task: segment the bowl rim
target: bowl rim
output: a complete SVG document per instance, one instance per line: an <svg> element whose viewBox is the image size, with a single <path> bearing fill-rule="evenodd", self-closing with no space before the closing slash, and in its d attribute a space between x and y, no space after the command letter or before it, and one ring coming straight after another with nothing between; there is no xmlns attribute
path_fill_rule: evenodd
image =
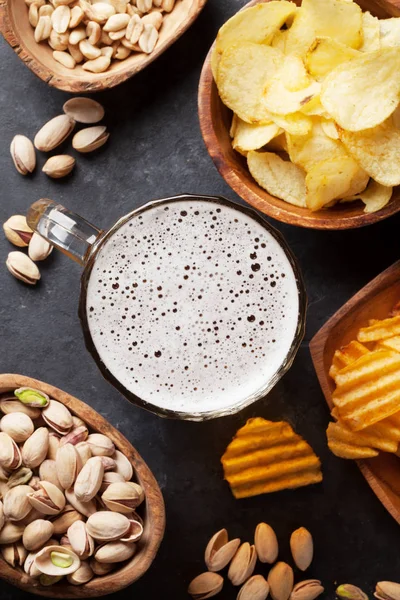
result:
<svg viewBox="0 0 400 600"><path fill-rule="evenodd" d="M0 578L21 589L37 595L53 598L86 598L103 596L120 591L130 585L143 576L153 563L164 535L166 518L164 501L161 491L155 478L149 467L131 443L110 423L96 410L83 401L52 385L30 377L18 374L2 373L0 377L0 394L21 387L35 387L42 390L52 398L67 406L72 413L82 417L88 424L91 429L107 434L113 441L118 449L125 453L129 450L128 457L138 481L145 491L146 503L146 511L151 531L148 542L119 570L79 586L67 584L60 587L39 587L32 584L35 580L29 577L19 568L13 568L0 557ZM139 557L138 564L134 566L135 572L132 577L125 571L135 557Z"/></svg>
<svg viewBox="0 0 400 600"><path fill-rule="evenodd" d="M313 214L310 210L294 206L269 194L257 184L265 196L278 204L274 204L266 200L252 190L234 167L229 166L215 129L212 108L214 93L222 105L211 70L211 55L215 44L215 40L204 61L200 77L198 89L198 112L200 127L204 143L209 154L220 174L229 186L244 200L252 206L271 217L281 222L310 229L333 230L342 230L363 227L378 222L391 216L400 210L400 198L392 198L384 208L374 213L362 213L354 215L345 216L344 212L338 212L336 217L329 209L317 211ZM251 0L237 12L258 4L268 2L272 0ZM385 10L385 5L394 7L393 3L384 0L379 6ZM298 210L307 211L299 215Z"/></svg>

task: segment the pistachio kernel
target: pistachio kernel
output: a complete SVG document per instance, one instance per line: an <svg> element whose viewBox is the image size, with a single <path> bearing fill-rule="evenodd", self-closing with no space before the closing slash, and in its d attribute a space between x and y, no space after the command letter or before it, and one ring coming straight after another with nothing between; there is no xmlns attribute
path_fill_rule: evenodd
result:
<svg viewBox="0 0 400 600"><path fill-rule="evenodd" d="M67 568L71 566L73 562L73 558L69 555L65 553L54 551L50 553L50 557L52 564L58 567L63 568Z"/></svg>

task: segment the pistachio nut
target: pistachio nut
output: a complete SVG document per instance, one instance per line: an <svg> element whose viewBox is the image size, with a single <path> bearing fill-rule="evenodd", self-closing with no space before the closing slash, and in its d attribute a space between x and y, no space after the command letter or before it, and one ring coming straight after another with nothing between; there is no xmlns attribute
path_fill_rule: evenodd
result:
<svg viewBox="0 0 400 600"><path fill-rule="evenodd" d="M144 498L144 492L140 485L132 482L123 482L111 483L102 495L102 500L107 508L112 511L123 513L129 513L143 502Z"/></svg>
<svg viewBox="0 0 400 600"><path fill-rule="evenodd" d="M48 425L58 433L61 435L64 435L68 433L72 427L72 416L70 412L66 406L59 402L55 400L50 400L49 404L42 412L43 418Z"/></svg>
<svg viewBox="0 0 400 600"><path fill-rule="evenodd" d="M45 459L48 451L49 439L49 433L47 427L39 427L34 432L25 442L22 448L22 458L25 466L32 468L38 467Z"/></svg>
<svg viewBox="0 0 400 600"><path fill-rule="evenodd" d="M15 567L23 565L28 554L24 547L22 543L18 542L12 544L0 546L0 551L4 560L11 566L15 568Z"/></svg>
<svg viewBox="0 0 400 600"><path fill-rule="evenodd" d="M91 568L95 575L102 576L108 573L115 567L115 563L98 562L95 558L91 558L90 562L89 563Z"/></svg>
<svg viewBox="0 0 400 600"><path fill-rule="evenodd" d="M47 481L52 483L62 491L64 489L59 480L57 474L57 470L56 461L49 459L45 459L39 467L39 474L40 480Z"/></svg>
<svg viewBox="0 0 400 600"><path fill-rule="evenodd" d="M73 573L67 576L67 580L70 584L75 585L81 585L87 583L94 577L94 573L91 568L87 561L83 561L78 569Z"/></svg>
<svg viewBox="0 0 400 600"><path fill-rule="evenodd" d="M39 490L31 492L28 496L31 505L43 514L52 515L57 515L65 508L65 498L63 493L52 483L45 481L40 481L39 486Z"/></svg>
<svg viewBox="0 0 400 600"><path fill-rule="evenodd" d="M86 523L86 529L89 535L98 541L103 542L118 540L126 535L130 527L130 520L124 515L119 513L104 511L98 511L89 517Z"/></svg>
<svg viewBox="0 0 400 600"><path fill-rule="evenodd" d="M3 225L4 232L6 237L10 242L16 246L20 247L24 247L28 246L30 240L33 234L32 229L28 225L25 216L21 215L14 215L7 220Z"/></svg>
<svg viewBox="0 0 400 600"><path fill-rule="evenodd" d="M33 474L32 470L26 467L22 467L16 471L14 471L7 481L7 484L10 489L16 486L23 485L27 484L31 479Z"/></svg>
<svg viewBox="0 0 400 600"><path fill-rule="evenodd" d="M11 413L1 418L0 423L0 429L9 435L15 442L20 443L25 441L34 432L34 425L30 417L23 413L14 412L16 413Z"/></svg>
<svg viewBox="0 0 400 600"><path fill-rule="evenodd" d="M99 122L104 116L104 109L102 105L96 101L89 98L81 97L75 97L77 98L72 98L65 103L63 107L64 112L71 117L77 122L87 124L93 124Z"/></svg>
<svg viewBox="0 0 400 600"><path fill-rule="evenodd" d="M336 595L338 598L352 600L368 600L368 596L358 587L351 584L341 584L336 590Z"/></svg>
<svg viewBox="0 0 400 600"><path fill-rule="evenodd" d="M36 554L35 563L36 567L43 573L50 576L63 576L74 572L80 567L80 559L74 552L65 546L62 547L53 545L55 546L46 546Z"/></svg>
<svg viewBox="0 0 400 600"><path fill-rule="evenodd" d="M62 535L60 539L60 546L67 546L71 548L72 550L72 547L69 541L69 539L67 535L65 534L66 535Z"/></svg>
<svg viewBox="0 0 400 600"><path fill-rule="evenodd" d="M26 255L19 251L14 251L9 253L6 263L6 266L10 273L16 278L30 285L35 285L40 279L40 273L38 268L32 260Z"/></svg>
<svg viewBox="0 0 400 600"><path fill-rule="evenodd" d="M303 571L307 570L311 563L313 558L313 540L309 531L306 528L302 527L293 532L290 539L290 546L294 562L299 569Z"/></svg>
<svg viewBox="0 0 400 600"><path fill-rule="evenodd" d="M0 484L0 500L4 500L3 499L6 493L8 493L9 489L7 482L3 481L1 481Z"/></svg>
<svg viewBox="0 0 400 600"><path fill-rule="evenodd" d="M93 538L88 534L85 523L81 521L77 521L68 528L67 534L69 541L73 550L81 559L85 559L92 555L94 551L95 546Z"/></svg>
<svg viewBox="0 0 400 600"><path fill-rule="evenodd" d="M56 433L51 431L50 433L49 431L49 446L47 456L48 459L53 460L55 461L56 457L57 451L60 445L60 437Z"/></svg>
<svg viewBox="0 0 400 600"><path fill-rule="evenodd" d="M68 490L65 490L65 494L68 501L76 510L85 516L89 517L97 511L96 501L93 499L87 502L82 502L77 498L75 493L72 488Z"/></svg>
<svg viewBox="0 0 400 600"><path fill-rule="evenodd" d="M34 508L33 507L26 517L17 523L23 524L25 527L35 520L43 518L43 514L38 511Z"/></svg>
<svg viewBox="0 0 400 600"><path fill-rule="evenodd" d="M53 247L50 243L37 233L35 232L32 237L28 249L28 254L30 258L34 261L40 261L44 260L52 253Z"/></svg>
<svg viewBox="0 0 400 600"><path fill-rule="evenodd" d="M136 543L128 543L120 541L114 541L102 545L97 548L95 552L95 558L98 562L111 563L121 562L129 559L135 554L136 550Z"/></svg>
<svg viewBox="0 0 400 600"><path fill-rule="evenodd" d="M67 504L64 509L62 513L53 521L54 531L55 535L65 534L68 530L71 525L76 522L84 519L83 515L76 510L69 504Z"/></svg>
<svg viewBox="0 0 400 600"><path fill-rule="evenodd" d="M255 532L255 537L254 542L259 560L264 563L274 564L277 558L279 550L277 537L271 526L262 522L257 525Z"/></svg>
<svg viewBox="0 0 400 600"><path fill-rule="evenodd" d="M49 158L43 166L42 170L48 177L56 179L61 178L69 174L73 169L75 165L75 160L72 156L66 155L56 155Z"/></svg>
<svg viewBox="0 0 400 600"><path fill-rule="evenodd" d="M123 453L118 450L117 449L112 457L115 461L116 464L115 471L123 476L126 481L130 481L133 476L133 467L128 459Z"/></svg>
<svg viewBox="0 0 400 600"><path fill-rule="evenodd" d="M213 536L208 543L205 552L205 562L208 569L210 571L216 572L222 570L231 560L236 553L240 544L240 539L235 539L228 542L228 534L226 529L222 529Z"/></svg>
<svg viewBox="0 0 400 600"><path fill-rule="evenodd" d="M228 572L228 577L233 585L238 586L243 584L253 573L257 558L255 546L245 542L238 549L231 562Z"/></svg>
<svg viewBox="0 0 400 600"><path fill-rule="evenodd" d="M9 473L4 467L0 466L0 482L7 482L9 478Z"/></svg>
<svg viewBox="0 0 400 600"><path fill-rule="evenodd" d="M188 592L194 599L199 600L212 597L218 594L223 589L224 580L222 576L217 573L209 572L204 572L193 579L188 587Z"/></svg>
<svg viewBox="0 0 400 600"><path fill-rule="evenodd" d="M94 498L100 488L104 473L104 468L100 457L93 457L88 460L79 473L75 481L74 490L77 499L84 503Z"/></svg>
<svg viewBox="0 0 400 600"><path fill-rule="evenodd" d="M106 126L95 126L80 130L79 132L75 134L72 141L72 145L74 149L82 153L88 153L93 151L99 148L105 144L109 137L109 134L106 130Z"/></svg>
<svg viewBox="0 0 400 600"><path fill-rule="evenodd" d="M30 479L29 484L29 485L33 490L38 491L40 488L40 477L35 475Z"/></svg>
<svg viewBox="0 0 400 600"><path fill-rule="evenodd" d="M123 482L126 480L120 474L113 471L108 471L104 473L104 474L101 486L100 488L100 492L103 493L112 483L119 482Z"/></svg>
<svg viewBox="0 0 400 600"><path fill-rule="evenodd" d="M37 149L41 151L48 152L52 150L62 143L71 133L75 126L75 121L69 116L64 114L53 118L49 121L39 130L34 139L34 144Z"/></svg>
<svg viewBox="0 0 400 600"><path fill-rule="evenodd" d="M36 553L31 552L27 556L24 563L24 570L27 575L33 578L36 578L40 577L41 573L37 568L35 564Z"/></svg>
<svg viewBox="0 0 400 600"><path fill-rule="evenodd" d="M29 551L35 551L39 549L52 537L54 530L53 524L49 521L42 519L38 519L27 525L24 531L22 538L22 542L25 548Z"/></svg>
<svg viewBox="0 0 400 600"><path fill-rule="evenodd" d="M31 141L26 136L20 135L16 135L11 142L10 150L13 162L18 172L23 175L27 175L28 173L32 173L36 165L36 156L34 147Z"/></svg>
<svg viewBox="0 0 400 600"><path fill-rule="evenodd" d="M16 523L10 521L6 521L4 525L0 531L0 544L9 544L17 542L22 538L23 533L24 529L24 525Z"/></svg>
<svg viewBox="0 0 400 600"><path fill-rule="evenodd" d="M93 456L113 456L115 449L114 443L106 436L102 434L97 433L93 433L88 436L86 440L90 447Z"/></svg>
<svg viewBox="0 0 400 600"><path fill-rule="evenodd" d="M9 490L5 495L3 502L4 516L11 521L19 521L28 515L32 507L29 502L28 495L32 490L29 485L19 485Z"/></svg>
<svg viewBox="0 0 400 600"><path fill-rule="evenodd" d="M41 415L41 411L37 408L32 408L23 404L13 396L3 396L0 400L0 411L4 414L9 414L17 412L22 412L28 416L32 419L37 419Z"/></svg>
<svg viewBox="0 0 400 600"><path fill-rule="evenodd" d="M237 600L265 600L269 593L269 586L265 578L261 575L254 575L247 580L241 588L237 596Z"/></svg>
<svg viewBox="0 0 400 600"><path fill-rule="evenodd" d="M56 466L58 478L63 488L68 489L72 487L76 479L76 478L82 467L80 456L75 447L72 444L68 443L64 445L60 445L56 455Z"/></svg>
<svg viewBox="0 0 400 600"><path fill-rule="evenodd" d="M87 439L88 435L88 429L86 425L80 425L76 428L73 424L73 427L69 433L60 439L60 445L62 446L66 444L71 444L75 446L83 442Z"/></svg>
<svg viewBox="0 0 400 600"><path fill-rule="evenodd" d="M108 456L102 456L100 457L103 465L104 471L105 472L113 471L113 470L116 466L114 459Z"/></svg>
<svg viewBox="0 0 400 600"><path fill-rule="evenodd" d="M86 424L81 418L74 415L72 415L73 428L84 426L86 427Z"/></svg>
<svg viewBox="0 0 400 600"><path fill-rule="evenodd" d="M88 442L79 442L76 446L76 450L77 450L79 454L81 459L82 465L85 465L88 460L92 457L92 452L91 454L90 446L86 443Z"/></svg>
<svg viewBox="0 0 400 600"><path fill-rule="evenodd" d="M14 394L23 405L30 407L43 408L47 407L50 401L49 396L43 392L29 387L22 387L15 390Z"/></svg>
<svg viewBox="0 0 400 600"><path fill-rule="evenodd" d="M293 589L294 577L292 568L287 564L283 562L278 562L270 571L268 577L268 583L270 587L270 592L273 600L288 600Z"/></svg>
<svg viewBox="0 0 400 600"><path fill-rule="evenodd" d="M21 466L22 460L21 453L17 445L13 439L6 433L0 431L0 464L3 468L13 470L17 469Z"/></svg>
<svg viewBox="0 0 400 600"><path fill-rule="evenodd" d="M389 581L385 581L377 583L375 592L374 596L380 600L400 600L400 583L391 582Z"/></svg>
<svg viewBox="0 0 400 600"><path fill-rule="evenodd" d="M142 521L133 518L129 518L130 526L128 530L121 539L121 541L126 542L137 542L141 539L144 530Z"/></svg>
<svg viewBox="0 0 400 600"><path fill-rule="evenodd" d="M304 580L304 581L297 583L294 587L292 592L290 596L290 600L314 600L324 592L324 589L321 584L320 580Z"/></svg>

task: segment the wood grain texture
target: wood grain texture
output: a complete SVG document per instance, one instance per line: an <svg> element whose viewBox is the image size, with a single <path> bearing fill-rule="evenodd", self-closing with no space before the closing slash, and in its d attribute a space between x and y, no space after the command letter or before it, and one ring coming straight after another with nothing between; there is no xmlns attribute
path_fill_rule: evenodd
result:
<svg viewBox="0 0 400 600"><path fill-rule="evenodd" d="M262 212L280 221L301 227L328 230L337 230L361 227L383 220L400 210L400 187L395 188L390 203L380 211L370 214L363 213L364 206L361 202L347 203L328 209L312 212L308 209L294 206L269 194L259 186L250 174L245 158L233 149L229 132L232 117L232 113L221 101L212 75L210 62L212 49L210 49L202 69L198 92L198 108L201 131L207 149L219 172L231 188L244 200ZM383 18L400 15L400 1L372 0L359 0L358 3L363 10L369 10L373 15ZM245 8L270 0L252 0ZM300 5L301 1L296 0L296 4Z"/></svg>
<svg viewBox="0 0 400 600"><path fill-rule="evenodd" d="M165 15L159 38L154 51L148 55L141 53L134 53L123 61L113 61L111 68L102 73L96 74L85 71L79 65L73 70L67 69L55 60L52 55L53 50L44 42L37 44L34 39L34 30L28 22L28 8L23 0L0 0L0 32L24 63L41 79L56 88L73 93L89 93L113 87L125 81L143 69L152 62L186 31L200 13L207 0L178 0L172 12Z"/></svg>
<svg viewBox="0 0 400 600"><path fill-rule="evenodd" d="M387 317L393 306L400 298L400 261L398 261L363 288L340 309L336 314L331 317L310 342L310 350L317 376L329 407L333 408L332 395L335 385L329 375L329 370L335 350L355 339L359 328L367 325L368 320L372 318L382 319ZM370 459L357 461L358 466L372 489L389 512L400 525L400 459L389 453L380 453L378 457Z"/></svg>
<svg viewBox="0 0 400 600"><path fill-rule="evenodd" d="M12 584L26 591L39 595L51 598L89 598L102 596L116 592L130 585L142 576L151 565L155 557L163 537L165 528L165 511L163 498L155 478L142 458L124 436L91 407L65 392L51 385L25 376L13 374L0 374L0 394L24 386L32 387L42 390L52 398L66 405L72 413L84 420L93 431L100 432L107 435L114 443L117 448L130 460L134 470L135 477L144 490L146 499L144 521L145 519L144 533L139 543L137 553L124 566L102 577L96 577L88 583L81 586L74 586L60 581L56 586L45 587L39 586L38 582L24 573L22 569L15 569L10 566L0 557L0 577Z"/></svg>

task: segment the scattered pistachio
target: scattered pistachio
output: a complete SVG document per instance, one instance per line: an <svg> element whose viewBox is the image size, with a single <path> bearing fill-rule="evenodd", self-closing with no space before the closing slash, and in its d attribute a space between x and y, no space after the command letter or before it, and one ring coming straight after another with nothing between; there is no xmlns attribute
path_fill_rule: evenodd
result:
<svg viewBox="0 0 400 600"><path fill-rule="evenodd" d="M28 225L25 216L21 215L14 215L7 220L3 225L4 232L6 237L10 242L16 246L21 247L27 247L33 234L33 232Z"/></svg>
<svg viewBox="0 0 400 600"><path fill-rule="evenodd" d="M359 588L351 584L341 584L336 590L336 596L341 599L350 600L368 600L368 596Z"/></svg>
<svg viewBox="0 0 400 600"><path fill-rule="evenodd" d="M36 160L35 149L30 139L22 135L16 135L11 142L10 151L15 166L18 172L23 175L27 175L28 173L32 173L36 165Z"/></svg>
<svg viewBox="0 0 400 600"><path fill-rule="evenodd" d="M380 600L400 600L400 583L397 583L388 581L385 581L377 583L375 592L374 596Z"/></svg>
<svg viewBox="0 0 400 600"><path fill-rule="evenodd" d="M106 126L95 126L80 130L79 132L75 134L72 141L72 145L74 149L82 153L89 153L99 148L105 144L109 138L109 134L106 130ZM95 62L96 59L88 62ZM102 55L101 59L106 59Z"/></svg>
<svg viewBox="0 0 400 600"><path fill-rule="evenodd" d="M37 233L35 232L32 237L29 244L28 250L28 254L30 258L34 261L40 261L45 259L52 253L53 247L50 243Z"/></svg>

